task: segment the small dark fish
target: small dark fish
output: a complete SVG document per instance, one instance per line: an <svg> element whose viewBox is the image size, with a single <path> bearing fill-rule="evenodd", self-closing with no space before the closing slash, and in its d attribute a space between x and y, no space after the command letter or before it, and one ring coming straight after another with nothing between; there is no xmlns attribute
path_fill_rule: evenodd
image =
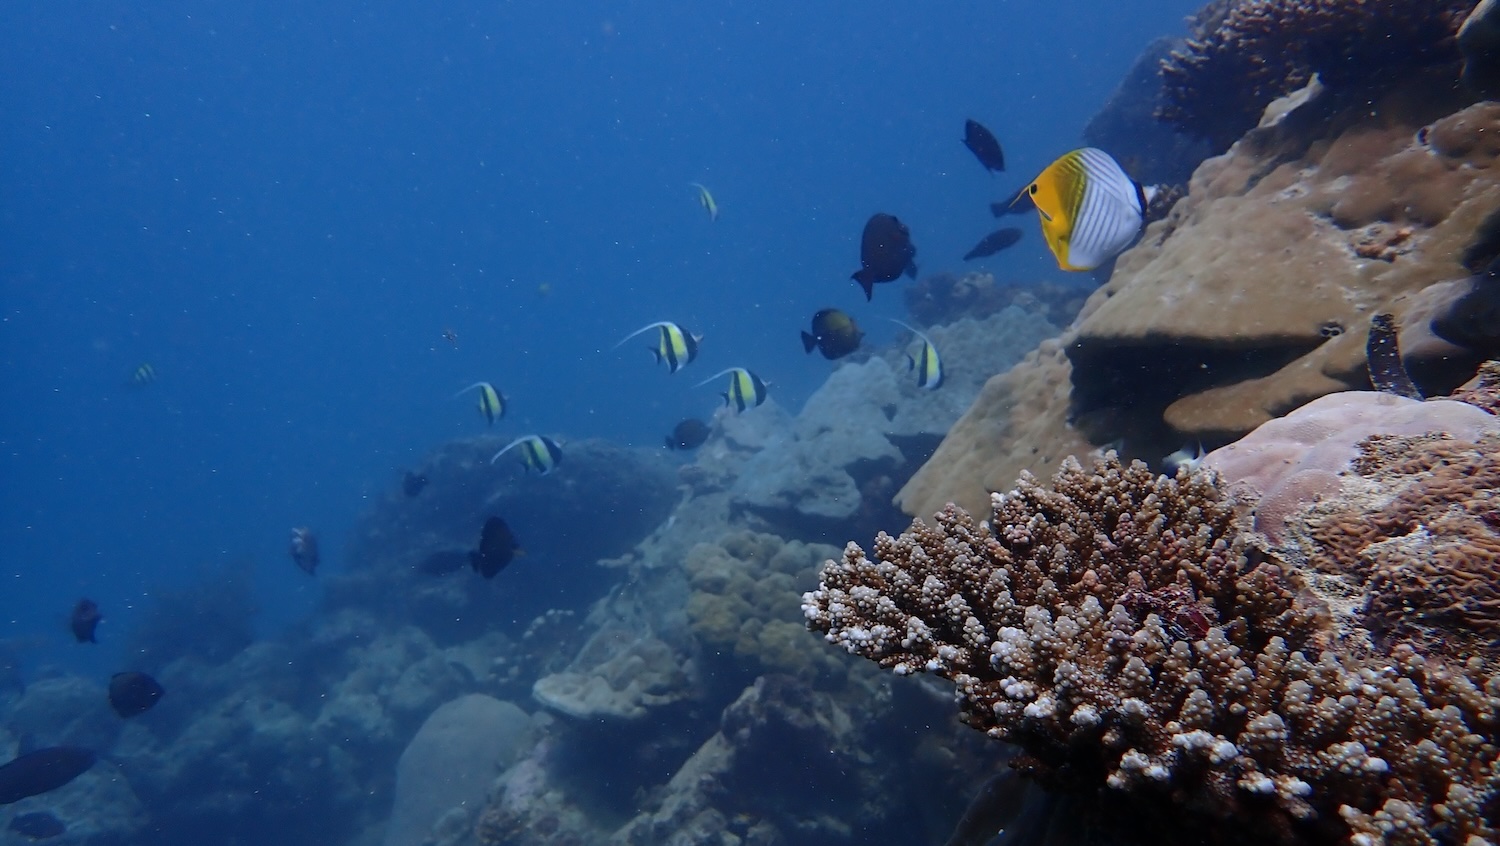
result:
<svg viewBox="0 0 1500 846"><path fill-rule="evenodd" d="M427 575L440 576L456 572L470 563L470 553L460 549L447 549L428 554L417 566L417 570Z"/></svg>
<svg viewBox="0 0 1500 846"><path fill-rule="evenodd" d="M987 235L963 257L965 261L992 255L1010 247L1019 241L1022 236L1022 230L1015 228L1003 228Z"/></svg>
<svg viewBox="0 0 1500 846"><path fill-rule="evenodd" d="M297 566L309 575L314 575L320 561L317 537L309 527L297 527L292 530L289 551L291 558Z"/></svg>
<svg viewBox="0 0 1500 846"><path fill-rule="evenodd" d="M92 767L96 760L95 753L90 750L76 747L49 747L30 752L0 766L0 805L9 804L62 787Z"/></svg>
<svg viewBox="0 0 1500 846"><path fill-rule="evenodd" d="M916 249L911 240L908 228L895 217L889 214L877 213L868 220L863 230L861 242L861 269L850 275L864 291L868 300L872 299L874 284L894 281L904 274L915 280L918 273L914 261Z"/></svg>
<svg viewBox="0 0 1500 846"><path fill-rule="evenodd" d="M18 815L11 820L9 829L31 840L40 840L53 838L66 833L66 826L52 814L48 812L31 812Z"/></svg>
<svg viewBox="0 0 1500 846"><path fill-rule="evenodd" d="M827 360L835 360L851 353L859 348L863 335L856 322L847 314L837 309L828 308L817 311L812 319L812 332L802 331L801 337L805 352L809 353L816 347Z"/></svg>
<svg viewBox="0 0 1500 846"><path fill-rule="evenodd" d="M409 498L418 496L424 490L428 483L428 477L424 474L420 474L410 471L406 471L403 477L402 486L403 493Z"/></svg>
<svg viewBox="0 0 1500 846"><path fill-rule="evenodd" d="M678 423L670 435L666 437L665 444L668 449L679 450L690 450L698 448L706 441L711 432L710 427L702 421L696 418L688 418Z"/></svg>
<svg viewBox="0 0 1500 846"><path fill-rule="evenodd" d="M1399 348L1398 333L1392 313L1380 313L1372 317L1367 344L1367 362L1371 381L1376 390L1422 401L1423 396L1410 377L1404 365Z"/></svg>
<svg viewBox="0 0 1500 846"><path fill-rule="evenodd" d="M450 328L445 328L442 333L442 337L450 343L456 349L458 346L458 336L456 332Z"/></svg>
<svg viewBox="0 0 1500 846"><path fill-rule="evenodd" d="M962 142L976 157L986 170L992 172L1003 172L1005 168L1004 155L1000 144L992 132L974 120L970 119L965 122L965 136Z"/></svg>
<svg viewBox="0 0 1500 846"><path fill-rule="evenodd" d="M78 643L97 643L96 634L96 628L103 618L96 603L86 597L78 601L73 610L70 619L70 627Z"/></svg>
<svg viewBox="0 0 1500 846"><path fill-rule="evenodd" d="M1023 190L1016 196L1014 200L1008 203L995 202L990 204L990 209L993 216L999 218L1009 215L1023 215L1036 209L1035 204L1031 199L1029 193Z"/></svg>
<svg viewBox="0 0 1500 846"><path fill-rule="evenodd" d="M516 538L504 520L498 517L490 517L484 525L478 550L469 554L470 563L474 570L487 579L491 579L508 565L519 551Z"/></svg>
<svg viewBox="0 0 1500 846"><path fill-rule="evenodd" d="M153 677L141 672L131 671L113 674L110 681L108 695L111 706L121 718L131 718L149 711L164 694L165 690Z"/></svg>

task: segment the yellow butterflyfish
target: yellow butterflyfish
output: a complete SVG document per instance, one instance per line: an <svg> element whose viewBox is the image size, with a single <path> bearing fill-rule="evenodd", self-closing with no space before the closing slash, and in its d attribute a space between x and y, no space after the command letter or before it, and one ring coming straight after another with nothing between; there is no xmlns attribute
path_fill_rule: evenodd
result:
<svg viewBox="0 0 1500 846"><path fill-rule="evenodd" d="M1125 250L1140 234L1149 197L1146 190L1130 178L1112 157L1098 148L1082 148L1066 154L1049 165L1015 200L1027 195L1037 208L1044 237L1062 269L1070 271L1094 270Z"/></svg>

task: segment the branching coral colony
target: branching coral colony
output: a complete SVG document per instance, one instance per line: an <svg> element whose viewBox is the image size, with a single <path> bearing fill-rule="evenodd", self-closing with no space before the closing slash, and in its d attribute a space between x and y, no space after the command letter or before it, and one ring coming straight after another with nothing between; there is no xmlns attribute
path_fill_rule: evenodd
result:
<svg viewBox="0 0 1500 846"><path fill-rule="evenodd" d="M1048 488L1028 474L1011 493L993 495L991 520L981 525L953 505L898 537L878 536L873 560L851 543L840 561L826 562L818 589L803 595L808 624L832 642L898 673L931 672L952 680L965 722L1024 750L1016 765L1048 787L1124 797L1130 807L1206 821L1196 840L1228 843L1477 844L1499 842L1500 770L1496 725L1500 693L1492 662L1433 642L1378 638L1339 624L1311 583L1325 575L1281 555L1243 527L1243 517L1209 471L1159 478L1138 462L1125 467L1111 453L1088 470L1070 458Z"/></svg>

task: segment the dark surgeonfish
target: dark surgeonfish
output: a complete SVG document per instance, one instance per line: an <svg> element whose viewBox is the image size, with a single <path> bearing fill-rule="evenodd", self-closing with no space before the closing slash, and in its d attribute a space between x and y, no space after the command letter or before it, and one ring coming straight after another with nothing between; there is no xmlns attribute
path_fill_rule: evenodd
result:
<svg viewBox="0 0 1500 846"><path fill-rule="evenodd" d="M156 680L146 673L135 671L117 673L112 676L109 684L108 697L112 708L123 718L131 718L149 711L164 694L165 690Z"/></svg>
<svg viewBox="0 0 1500 846"><path fill-rule="evenodd" d="M873 285L896 280L903 274L915 279L917 275L917 268L914 262L916 249L911 240L908 228L894 216L878 212L868 220L863 230L861 241L861 269L850 275L864 291L868 300L873 299Z"/></svg>
<svg viewBox="0 0 1500 846"><path fill-rule="evenodd" d="M416 569L425 574L435 576L441 576L456 572L469 564L469 552L461 549L444 549L432 553L423 558L418 564Z"/></svg>
<svg viewBox="0 0 1500 846"><path fill-rule="evenodd" d="M725 375L730 375L729 387L721 395L726 406L732 407L738 412L743 412L750 408L759 406L765 402L768 397L768 386L764 381L747 369L739 367L725 369L694 387L699 387Z"/></svg>
<svg viewBox="0 0 1500 846"><path fill-rule="evenodd" d="M696 336L670 321L657 321L632 332L616 344L615 348L621 346L631 339L652 330L656 330L657 338L656 343L650 350L657 364L664 362L668 365L669 373L675 373L696 359L702 337Z"/></svg>
<svg viewBox="0 0 1500 846"><path fill-rule="evenodd" d="M309 575L314 575L320 561L320 556L317 538L311 529L307 527L296 527L292 529L289 550L290 556L296 565Z"/></svg>
<svg viewBox="0 0 1500 846"><path fill-rule="evenodd" d="M42 811L20 814L13 818L9 825L9 829L31 840L41 840L53 838L66 833L66 828L64 824L49 812Z"/></svg>
<svg viewBox="0 0 1500 846"><path fill-rule="evenodd" d="M89 598L83 598L78 601L73 610L70 619L70 628L78 643L97 643L96 634L96 628L103 618L96 603Z"/></svg>
<svg viewBox="0 0 1500 846"><path fill-rule="evenodd" d="M1000 144L992 132L974 120L968 119L965 124L965 136L962 142L976 157L986 170L992 172L1003 172L1005 168L1004 155Z"/></svg>
<svg viewBox="0 0 1500 846"><path fill-rule="evenodd" d="M1399 334L1392 313L1380 313L1372 317L1367 343L1367 363L1372 384L1378 391L1417 400L1425 399L1406 370L1401 354L1398 341Z"/></svg>
<svg viewBox="0 0 1500 846"><path fill-rule="evenodd" d="M665 444L668 449L677 450L690 450L698 448L706 441L711 432L710 427L701 420L694 418L688 418L678 423L674 428L671 434L665 438Z"/></svg>
<svg viewBox="0 0 1500 846"><path fill-rule="evenodd" d="M827 308L817 311L812 319L812 332L802 331L801 338L805 352L809 353L816 347L827 360L835 360L858 350L864 334L852 317L838 309Z"/></svg>
<svg viewBox="0 0 1500 846"><path fill-rule="evenodd" d="M516 538L504 520L498 517L489 517L484 524L478 549L469 554L471 567L485 579L491 579L508 565L520 551Z"/></svg>
<svg viewBox="0 0 1500 846"><path fill-rule="evenodd" d="M97 758L92 750L75 747L49 747L30 752L0 766L0 805L10 804L31 796L42 794L66 785L93 766Z"/></svg>
<svg viewBox="0 0 1500 846"><path fill-rule="evenodd" d="M966 262L977 258L990 256L1012 246L1019 241L1022 236L1022 230L1015 228L1003 228L987 235L963 257Z"/></svg>
<svg viewBox="0 0 1500 846"><path fill-rule="evenodd" d="M406 497L410 498L418 496L425 488L428 483L428 477L424 474L420 474L410 471L406 471L403 476L402 487L403 492Z"/></svg>
<svg viewBox="0 0 1500 846"><path fill-rule="evenodd" d="M492 456L490 463L492 464L505 454L513 449L518 449L523 467L527 473L534 471L544 476L553 472L560 463L563 456L560 446L547 436L527 435L514 440Z"/></svg>

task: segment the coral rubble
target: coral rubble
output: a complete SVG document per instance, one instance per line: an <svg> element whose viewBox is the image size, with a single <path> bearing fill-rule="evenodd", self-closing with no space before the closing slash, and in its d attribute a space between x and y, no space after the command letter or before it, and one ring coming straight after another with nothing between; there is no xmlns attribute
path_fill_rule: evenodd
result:
<svg viewBox="0 0 1500 846"><path fill-rule="evenodd" d="M1123 464L1111 454L1086 468L1069 458L1049 488L1026 474L1014 491L992 496L989 520L981 524L951 505L931 525L918 521L901 537L878 536L873 559L853 544L824 568L821 586L803 597L809 625L835 644L902 674L928 672L953 680L964 720L991 736L1021 745L1020 768L1052 789L1126 794L1142 817L1174 813L1180 838L1182 814L1212 823L1205 842L1407 844L1496 842L1500 780L1500 680L1459 641L1407 639L1382 621L1412 593L1374 569L1398 567L1399 547L1370 561L1371 612L1351 620L1330 611L1331 600L1312 589L1320 574L1247 530L1243 512L1208 471L1156 477L1141 463ZM1488 615L1500 569L1465 570L1453 550L1436 543L1420 577L1447 588L1432 603L1466 592L1477 598L1471 619ZM1459 456L1451 450L1440 457L1366 460L1381 473L1420 473ZM1370 548L1398 541L1392 537L1369 537ZM1356 569L1342 549L1337 565ZM1450 472L1450 488L1468 477ZM1437 531L1435 521L1409 534Z"/></svg>

